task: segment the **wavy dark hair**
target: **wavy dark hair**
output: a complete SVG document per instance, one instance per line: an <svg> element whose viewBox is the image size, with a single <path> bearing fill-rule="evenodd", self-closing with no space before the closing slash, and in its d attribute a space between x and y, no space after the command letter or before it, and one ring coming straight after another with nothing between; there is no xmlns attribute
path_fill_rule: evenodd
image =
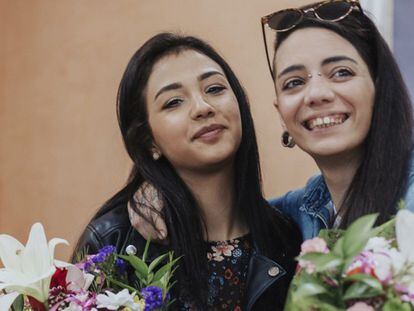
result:
<svg viewBox="0 0 414 311"><path fill-rule="evenodd" d="M294 32L304 28L317 27L333 31L353 45L367 65L372 79L375 85L375 94L373 114L369 132L364 142L364 151L360 165L345 195L340 208L344 210L344 215L341 226L345 228L353 221L359 217L371 213L379 212L378 223L383 223L396 213L396 208L406 189L413 139L413 117L410 97L397 64L387 44L370 18L364 13L358 10L353 10L350 15L338 22L330 22L322 21L308 15L295 27L289 31L277 34L274 48L276 52L282 43ZM302 8L312 7L308 5Z"/></svg>
<svg viewBox="0 0 414 311"><path fill-rule="evenodd" d="M129 202L138 214L145 218L139 207L134 202L133 196L144 182L152 184L158 192L163 202L164 207L162 214L166 222L170 240L170 246L177 257L183 255L177 273L179 291L189 296L198 305L197 309L204 309L207 287L206 275L207 271L206 250L203 235L203 222L197 202L192 193L165 157L154 160L151 152L153 139L146 109L145 90L154 65L159 60L167 55L176 54L186 50L193 50L205 55L217 63L223 70L237 99L240 111L242 127L242 139L235 157L235 177L236 209L247 223L253 240L260 251L269 256L273 256L274 249L281 253L289 247L283 234L286 223L282 217L270 217L268 205L262 194L258 149L254 128L247 97L234 73L224 59L208 44L194 37L167 33L161 33L151 38L133 55L126 68L119 87L117 101L117 112L119 124L126 150L134 163L127 184L109 200L103 206L92 219L96 219L120 205L125 205Z"/></svg>

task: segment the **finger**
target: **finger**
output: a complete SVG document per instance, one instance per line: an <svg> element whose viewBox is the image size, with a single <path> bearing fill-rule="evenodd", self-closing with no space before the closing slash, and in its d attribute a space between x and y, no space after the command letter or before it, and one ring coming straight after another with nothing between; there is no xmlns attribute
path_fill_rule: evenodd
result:
<svg viewBox="0 0 414 311"><path fill-rule="evenodd" d="M154 220L155 229L157 230L158 234L158 238L161 240L163 240L167 238L168 232L167 227L163 218L159 215L157 215Z"/></svg>

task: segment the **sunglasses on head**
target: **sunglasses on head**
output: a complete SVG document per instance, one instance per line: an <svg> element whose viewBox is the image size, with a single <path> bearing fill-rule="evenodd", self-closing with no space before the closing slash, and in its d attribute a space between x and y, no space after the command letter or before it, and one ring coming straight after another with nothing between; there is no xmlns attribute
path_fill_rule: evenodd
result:
<svg viewBox="0 0 414 311"><path fill-rule="evenodd" d="M362 8L358 0L330 0L309 5L302 8L294 8L286 9L272 13L261 18L262 31L268 65L273 79L274 79L274 72L272 68L266 38L265 25L266 25L277 32L285 32L291 30L300 23L305 16L311 16L322 21L337 22L345 18L355 9L359 10L362 14Z"/></svg>

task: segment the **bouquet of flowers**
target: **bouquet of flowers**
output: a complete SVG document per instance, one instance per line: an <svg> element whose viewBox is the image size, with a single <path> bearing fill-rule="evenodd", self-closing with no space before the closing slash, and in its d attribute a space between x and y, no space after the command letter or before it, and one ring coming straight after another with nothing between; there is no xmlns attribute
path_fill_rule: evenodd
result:
<svg viewBox="0 0 414 311"><path fill-rule="evenodd" d="M353 223L346 231L334 230L325 230L317 237L302 244L302 250L299 258L298 271L292 282L285 310L313 310L330 311L338 310L361 311L365 310L406 311L414 310L414 244L412 240L414 236L414 214L402 208L393 219L379 227L373 228L377 215L369 215L362 217Z"/></svg>
<svg viewBox="0 0 414 311"><path fill-rule="evenodd" d="M101 249L98 254L90 255L79 254L79 262L74 265L54 259L54 249L57 244L69 244L64 240L55 238L47 242L43 227L39 222L32 226L26 246L10 236L4 234L0 235L0 258L4 267L0 269L0 311L15 311L28 310L41 311L48 310L52 311L111 310L137 311L166 310L171 302L169 291L172 285L171 280L178 259L174 259L172 252L162 255L147 265L146 260L149 242L146 246L142 258L135 256L133 251L126 255L119 255L115 253L115 247L109 245ZM132 282L128 274L134 274Z"/></svg>

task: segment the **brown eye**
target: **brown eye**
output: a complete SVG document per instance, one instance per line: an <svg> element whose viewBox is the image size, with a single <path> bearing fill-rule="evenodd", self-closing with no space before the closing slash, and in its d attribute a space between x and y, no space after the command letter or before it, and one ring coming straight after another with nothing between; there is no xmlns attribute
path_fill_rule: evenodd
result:
<svg viewBox="0 0 414 311"><path fill-rule="evenodd" d="M290 80L286 83L283 85L282 90L289 90L302 85L304 84L304 81L301 79L294 79Z"/></svg>
<svg viewBox="0 0 414 311"><path fill-rule="evenodd" d="M354 73L350 70L345 68L341 68L333 73L332 77L337 78L343 78L351 76L354 76Z"/></svg>
<svg viewBox="0 0 414 311"><path fill-rule="evenodd" d="M168 109L176 107L180 105L183 101L182 99L181 99L176 98L172 99L168 101L164 104L163 109Z"/></svg>
<svg viewBox="0 0 414 311"><path fill-rule="evenodd" d="M208 87L206 91L206 93L215 94L221 93L225 88L226 90L226 88L220 85L215 85Z"/></svg>

